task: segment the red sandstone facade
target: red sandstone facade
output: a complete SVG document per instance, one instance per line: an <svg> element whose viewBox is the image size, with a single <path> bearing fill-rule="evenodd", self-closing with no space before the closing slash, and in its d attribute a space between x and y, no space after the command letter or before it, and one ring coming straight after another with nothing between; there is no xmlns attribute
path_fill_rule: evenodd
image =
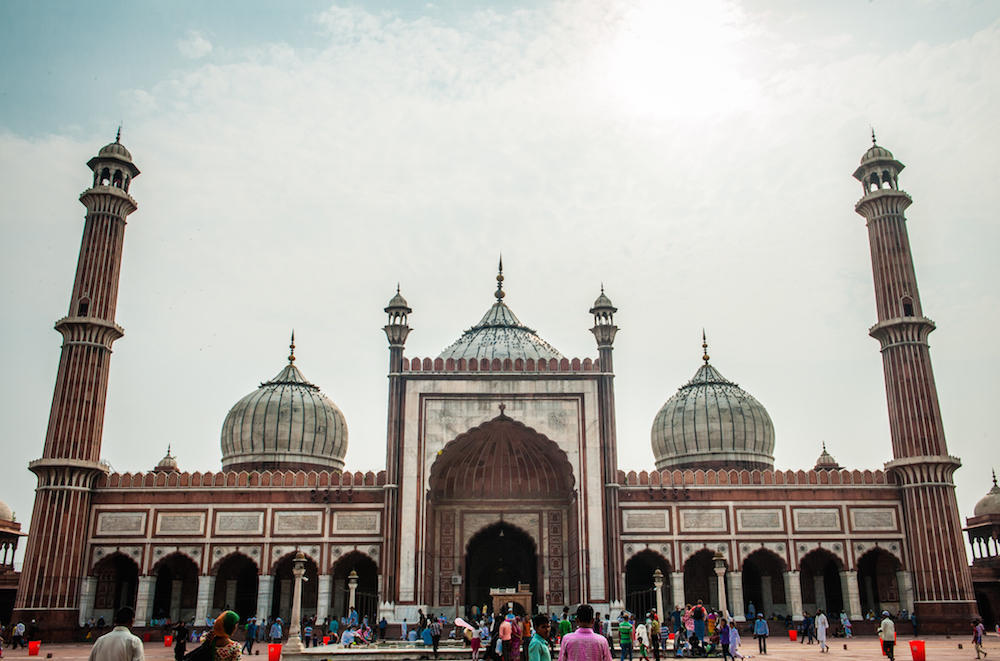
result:
<svg viewBox="0 0 1000 661"><path fill-rule="evenodd" d="M503 301L501 273L494 305L481 322L436 358L404 358L411 309L398 291L386 308L389 351L386 469L377 473L341 472L284 456L278 469L183 473L169 454L152 473L108 474L99 459L111 343L123 333L114 320L125 219L137 206L126 191L138 170L117 140L91 161L95 185L81 196L88 212L69 315L55 326L65 337L43 458L30 465L40 480L16 609L68 637L77 624L126 604L136 608L139 627L165 619L202 619L227 605L246 615L289 617L292 555L299 549L308 557L302 612L322 618L342 614L352 594L362 611L395 622L415 619L418 611L461 613L485 602L491 589L529 584L534 607L551 610L589 601L599 609L647 609L702 599L744 619L748 607L795 616L820 608L860 618L868 611L915 609L927 631L951 625L975 611L951 477L959 461L947 455L926 341L933 324L922 316L902 213L911 200L895 183L901 165L879 146L868 151L857 174L866 191L856 210L868 219L879 322L870 332L882 342L894 454L886 472L842 470L826 461L810 471L726 470L723 449L710 446L686 467L625 474L617 466L613 350L616 310L603 291L591 310L599 358L566 358L520 323ZM293 354L286 369L231 415L250 416L257 401L280 408L287 388L319 390L296 371ZM701 371L685 388L743 393L711 368L706 350ZM767 463L774 431L761 405L752 400L764 434L754 456ZM230 445L258 442L253 424L228 426ZM725 593L719 591L714 567L725 567ZM656 568L666 577L657 597L652 577ZM300 426L298 439L328 431ZM347 582L352 570L360 577L355 593Z"/></svg>

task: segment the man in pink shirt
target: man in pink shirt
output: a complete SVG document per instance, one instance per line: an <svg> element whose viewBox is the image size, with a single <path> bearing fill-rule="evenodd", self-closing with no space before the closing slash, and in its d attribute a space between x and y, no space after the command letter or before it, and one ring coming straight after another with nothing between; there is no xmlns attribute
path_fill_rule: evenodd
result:
<svg viewBox="0 0 1000 661"><path fill-rule="evenodd" d="M594 612L592 607L587 604L581 604L576 611L576 631L565 635L562 639L558 661L611 661L611 656L607 638L593 631Z"/></svg>
<svg viewBox="0 0 1000 661"><path fill-rule="evenodd" d="M501 623L498 635L502 642L502 657L503 661L511 661L511 655L512 645L511 641L514 616L513 614L508 614Z"/></svg>

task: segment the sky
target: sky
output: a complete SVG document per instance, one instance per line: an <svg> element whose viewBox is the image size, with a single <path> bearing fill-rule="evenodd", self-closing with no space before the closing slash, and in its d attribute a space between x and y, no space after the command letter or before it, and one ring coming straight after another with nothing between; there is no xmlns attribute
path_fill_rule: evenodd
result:
<svg viewBox="0 0 1000 661"><path fill-rule="evenodd" d="M282 369L293 327L298 367L344 411L350 431L348 468L384 468L387 348L382 310L398 283L413 309L406 355L435 357L492 304L497 256L504 254L506 301L520 318L567 356L597 357L588 311L602 284L619 310L615 355L619 466L651 471L650 427L659 406L697 371L704 327L714 367L765 404L776 429L775 463L780 469L813 467L822 443L847 468L876 469L892 458L878 343L866 334L876 317L865 221L852 210L862 188L851 176L875 129L879 141L907 166L899 181L916 201L906 213L924 311L939 325L930 339L949 450L965 462L956 475L960 511L968 517L1000 461L993 411L1000 396L998 224L1000 5L994 2L845 0L837 3L705 0L697 3L648 1L367 3L295 2L105 2L99 8L74 2L0 2L0 308L0 360L7 370L0 395L0 496L28 526L35 482L25 465L41 455L61 342L51 325L67 311L84 216L76 197L91 181L85 163L118 129L142 173L130 189L139 205L126 230L117 321L127 332L114 346L102 455L118 471L150 470L171 446L183 470L219 470L221 424L231 405Z"/></svg>

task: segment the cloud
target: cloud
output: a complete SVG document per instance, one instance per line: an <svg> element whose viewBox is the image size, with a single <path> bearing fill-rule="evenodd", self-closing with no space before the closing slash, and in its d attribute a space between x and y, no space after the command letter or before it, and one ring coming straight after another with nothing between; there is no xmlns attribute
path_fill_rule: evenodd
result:
<svg viewBox="0 0 1000 661"><path fill-rule="evenodd" d="M204 57L211 53L213 49L213 45L201 32L194 30L189 30L182 39L177 41L177 47L181 54L186 57L192 59L199 59Z"/></svg>

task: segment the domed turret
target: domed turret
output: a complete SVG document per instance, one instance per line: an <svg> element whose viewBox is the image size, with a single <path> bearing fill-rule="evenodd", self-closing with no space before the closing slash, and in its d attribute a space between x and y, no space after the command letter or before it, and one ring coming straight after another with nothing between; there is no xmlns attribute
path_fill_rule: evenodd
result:
<svg viewBox="0 0 1000 661"><path fill-rule="evenodd" d="M689 382L680 388L661 408L654 420L651 433L651 442L657 469L678 468L730 468L773 469L774 428L767 411L757 400L734 383L726 379L710 364L706 341L703 334L704 363Z"/></svg>
<svg viewBox="0 0 1000 661"><path fill-rule="evenodd" d="M496 301L477 324L465 331L459 339L442 351L439 357L443 359L518 359L562 359L563 355L551 345L539 337L534 330L522 324L512 311L503 301L505 294L502 287L503 280L501 260L497 279Z"/></svg>
<svg viewBox="0 0 1000 661"><path fill-rule="evenodd" d="M822 451L817 460L814 470L841 470L842 468L834 458L828 452L825 446L825 442L822 445Z"/></svg>
<svg viewBox="0 0 1000 661"><path fill-rule="evenodd" d="M176 458L171 453L171 447L168 445L167 453L158 463L154 469L154 472L180 472Z"/></svg>
<svg viewBox="0 0 1000 661"><path fill-rule="evenodd" d="M9 506L4 502L0 500L0 521L9 522L14 520L14 516L13 512Z"/></svg>
<svg viewBox="0 0 1000 661"><path fill-rule="evenodd" d="M1000 487L998 487L996 472L993 470L993 485L989 492L981 499L976 504L974 510L974 516L983 516L1000 515Z"/></svg>
<svg viewBox="0 0 1000 661"><path fill-rule="evenodd" d="M320 392L319 387L307 381L295 364L293 332L288 364L274 377L240 400L228 413L222 428L222 464L224 470L256 470L278 468L289 468L313 470L342 470L347 447L348 433L344 416L338 407Z"/></svg>

